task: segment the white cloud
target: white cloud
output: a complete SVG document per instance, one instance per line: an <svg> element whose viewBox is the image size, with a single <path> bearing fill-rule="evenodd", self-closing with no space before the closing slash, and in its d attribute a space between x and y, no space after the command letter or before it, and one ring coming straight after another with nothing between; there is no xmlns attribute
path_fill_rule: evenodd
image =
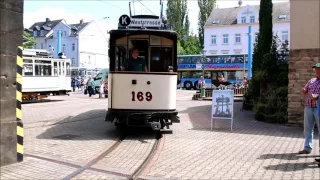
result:
<svg viewBox="0 0 320 180"><path fill-rule="evenodd" d="M24 26L25 28L29 28L31 26L36 22L41 22L45 21L46 18L50 18L51 20L64 19L68 24L72 24L79 23L81 18L82 20L83 18L84 22L88 22L92 20L94 20L94 18L92 15L83 13L71 13L66 10L62 8L51 8L45 7L38 10L34 12L28 12L24 13Z"/></svg>

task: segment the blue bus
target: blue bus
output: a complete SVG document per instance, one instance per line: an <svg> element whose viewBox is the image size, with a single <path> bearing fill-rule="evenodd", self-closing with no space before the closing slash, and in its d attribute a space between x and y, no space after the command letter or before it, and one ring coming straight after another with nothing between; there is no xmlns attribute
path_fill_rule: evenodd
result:
<svg viewBox="0 0 320 180"><path fill-rule="evenodd" d="M248 54L213 54L211 55L206 55L204 59L202 55L178 55L177 58L178 64L179 84L178 88L184 88L188 90L194 89L198 89L197 87L200 76L204 75L205 80L207 88L214 88L214 85L223 74L225 81L232 83L242 83L243 77L247 76L248 64Z"/></svg>

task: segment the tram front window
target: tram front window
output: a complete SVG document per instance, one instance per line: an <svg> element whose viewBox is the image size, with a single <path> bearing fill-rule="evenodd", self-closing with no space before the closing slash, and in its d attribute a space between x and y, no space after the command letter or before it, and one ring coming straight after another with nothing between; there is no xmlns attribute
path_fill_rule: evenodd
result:
<svg viewBox="0 0 320 180"><path fill-rule="evenodd" d="M131 57L128 58L125 62L121 68L121 70L126 71L133 71L142 72L140 71L148 72L148 69L144 58L139 56L140 53L138 48L133 48L132 51Z"/></svg>
<svg viewBox="0 0 320 180"><path fill-rule="evenodd" d="M150 72L168 72L173 65L172 58L172 48L168 47L151 47L151 51L150 68Z"/></svg>

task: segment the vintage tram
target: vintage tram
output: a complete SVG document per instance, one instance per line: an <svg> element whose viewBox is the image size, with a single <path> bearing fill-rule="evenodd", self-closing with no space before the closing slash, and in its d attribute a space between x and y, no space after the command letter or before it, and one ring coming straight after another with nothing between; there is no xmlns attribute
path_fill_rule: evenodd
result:
<svg viewBox="0 0 320 180"><path fill-rule="evenodd" d="M145 27L125 26L127 27L120 26L117 30L110 30L109 53L110 70L108 76L109 93L108 104L108 109L105 120L113 122L117 126L125 126L129 127L136 126L150 126L154 131L169 129L169 125L180 122L176 108L177 71L177 33L165 28L158 17L148 16L140 17L141 22L145 23ZM132 48L138 48L139 52L139 57L144 60L147 67L147 72L141 71L129 71L121 69L131 56ZM130 17L131 22L138 19ZM151 23L153 27L149 28L146 26ZM157 23L160 27L154 27Z"/></svg>
<svg viewBox="0 0 320 180"><path fill-rule="evenodd" d="M35 49L24 49L22 59L23 57L22 80L23 83L22 88L22 98L23 102L36 102L39 100L41 100L51 94L56 95L68 95L68 92L71 92L71 81L70 70L71 60L65 58L63 54L61 54L60 58L53 58L47 50Z"/></svg>

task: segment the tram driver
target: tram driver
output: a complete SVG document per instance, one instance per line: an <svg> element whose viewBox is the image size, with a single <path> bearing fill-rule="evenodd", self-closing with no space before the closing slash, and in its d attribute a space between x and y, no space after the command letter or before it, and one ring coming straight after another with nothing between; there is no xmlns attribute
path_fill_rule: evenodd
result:
<svg viewBox="0 0 320 180"><path fill-rule="evenodd" d="M132 51L132 56L129 58L127 60L124 65L124 66L121 67L121 71L141 71L148 72L147 66L145 62L142 58L138 57L139 56L139 52L138 48L133 48Z"/></svg>

